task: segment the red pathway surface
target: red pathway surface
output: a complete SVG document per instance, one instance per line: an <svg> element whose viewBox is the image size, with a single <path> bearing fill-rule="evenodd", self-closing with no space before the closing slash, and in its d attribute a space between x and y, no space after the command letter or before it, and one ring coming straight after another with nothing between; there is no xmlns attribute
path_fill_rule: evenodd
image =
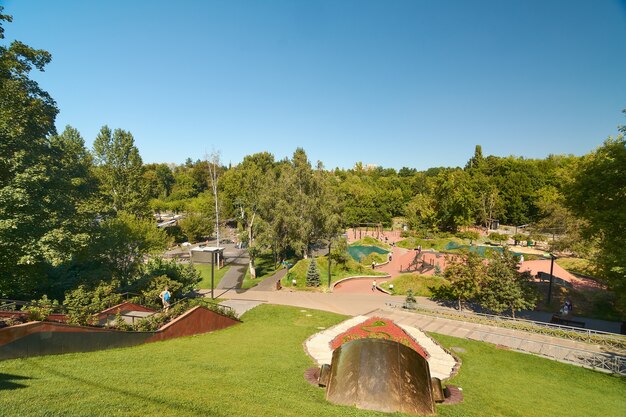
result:
<svg viewBox="0 0 626 417"><path fill-rule="evenodd" d="M406 249L392 246L392 260L386 264L376 267L377 271L387 272L391 278L377 279L378 284L394 278L401 274L401 270L405 271L413 261L417 252L416 250ZM390 244L403 240L399 231L390 231L378 232L371 230L366 232L364 228L355 230L347 229L348 244L367 236L373 237ZM347 280L334 288L334 292L351 293L370 293L377 296L380 292L371 292L373 278ZM555 263L552 275L570 283L575 287L588 288L603 288L600 284L590 279L576 277ZM533 260L523 262L519 268L519 272L528 271L535 277L540 272L550 274L551 260ZM422 267L422 260L427 264L440 266L441 271L445 270L446 262L444 254L424 250L418 266ZM425 275L434 275L435 267L418 273ZM413 265L410 272L417 272Z"/></svg>
<svg viewBox="0 0 626 417"><path fill-rule="evenodd" d="M577 288L602 288L602 286L595 281L590 279L580 278L570 273L555 262L553 266L553 276L561 279L570 283ZM525 261L520 265L519 270L520 272L529 271L531 275L536 276L538 272L542 272L546 274L550 274L551 260L532 260L530 261Z"/></svg>
<svg viewBox="0 0 626 417"><path fill-rule="evenodd" d="M389 280L389 278L381 277L371 277L369 278L357 278L344 281L336 285L333 289L334 293L366 294L370 294L373 296L386 296L386 294L379 290L373 291L372 289L373 281L376 280L377 285L378 285Z"/></svg>

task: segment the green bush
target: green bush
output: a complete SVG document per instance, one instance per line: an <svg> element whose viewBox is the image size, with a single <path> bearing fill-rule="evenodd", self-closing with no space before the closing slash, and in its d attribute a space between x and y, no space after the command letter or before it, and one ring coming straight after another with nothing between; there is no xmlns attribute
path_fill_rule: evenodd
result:
<svg viewBox="0 0 626 417"><path fill-rule="evenodd" d="M52 312L60 306L57 300L49 300L47 295L43 295L41 299L37 300L32 300L30 305L26 309L29 314L29 319L33 321L45 321Z"/></svg>
<svg viewBox="0 0 626 417"><path fill-rule="evenodd" d="M119 287L119 281L113 281L111 282L101 282L94 288L92 288L82 285L66 294L63 304L68 311L68 322L71 324L83 325L92 324L95 314L114 305L119 304L123 298L117 291Z"/></svg>

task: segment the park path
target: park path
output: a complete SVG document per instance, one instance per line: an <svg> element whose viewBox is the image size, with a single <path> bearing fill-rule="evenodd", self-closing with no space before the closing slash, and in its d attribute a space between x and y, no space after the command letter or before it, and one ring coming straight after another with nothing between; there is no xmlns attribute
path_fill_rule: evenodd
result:
<svg viewBox="0 0 626 417"><path fill-rule="evenodd" d="M404 311L393 307L403 303L404 297L384 294L377 296L355 293L320 293L285 290L277 291L250 291L239 292L229 291L220 297L242 302L247 301L257 304L264 303L293 306L303 308L327 311L350 316L366 315L371 317L376 316L389 318L399 323L411 326L430 332L491 343L506 348L534 354L565 362L586 366L595 358L603 358L616 352L604 351L600 346L551 336L487 325L473 323L430 315ZM456 312L455 308L446 308L427 298L417 297L420 307L433 310Z"/></svg>
<svg viewBox="0 0 626 417"><path fill-rule="evenodd" d="M264 279L259 284L252 288L248 291L254 292L261 291L271 291L276 290L276 283L280 280L286 275L288 271L286 268L282 268L274 273L274 274Z"/></svg>

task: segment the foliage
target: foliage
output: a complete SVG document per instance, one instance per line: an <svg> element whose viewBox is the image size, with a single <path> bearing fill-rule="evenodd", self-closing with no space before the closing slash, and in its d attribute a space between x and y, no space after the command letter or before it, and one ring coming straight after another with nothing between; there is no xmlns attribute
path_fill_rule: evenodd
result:
<svg viewBox="0 0 626 417"><path fill-rule="evenodd" d="M317 416L385 417L390 414L331 404L324 400L324 391L307 383L302 377L303 370L311 366L311 360L302 349L303 342L321 327L330 328L346 318L330 313L283 306L262 305L245 314L243 323L221 331L129 348L68 355L56 355L31 359L2 361L5 384L26 384L29 388L0 390L0 403L12 405L2 409L6 417L40 417L43 409L50 415L112 416L147 415L158 417L176 415L181 417L222 415L231 416ZM624 380L610 375L530 355L498 349L491 344L434 334L435 340L445 348L460 347L461 371L447 383L464 388L465 401L461 404L437 406L437 414L443 417L513 416L522 417L559 416L564 414L596 417L616 415L623 405ZM560 386L559 396L543 396L536 393L549 391ZM291 387L277 395L276 387ZM137 383L137 374L150 383ZM190 380L196 389L189 390Z"/></svg>
<svg viewBox="0 0 626 417"><path fill-rule="evenodd" d="M89 169L90 161L87 156L82 139L74 129L68 127L62 135L56 137L55 120L58 111L55 101L29 76L33 68L42 72L52 57L47 51L34 49L18 41L14 41L8 46L0 45L0 156L0 269L3 275L0 285L0 297L26 297L48 286L46 269L67 262L89 241L89 225L85 213L91 185ZM4 39L2 24L12 20L10 16L0 14L0 39Z"/></svg>
<svg viewBox="0 0 626 417"><path fill-rule="evenodd" d="M295 265L291 267L281 282L283 287L295 288L299 290L313 290L326 288L328 272L328 260L326 256L317 257L320 279L325 284L318 287L310 287L306 286L306 278L311 258L298 261ZM331 262L331 284L347 277L360 276L371 276L373 277L386 275L386 273L378 271L372 270L371 267L366 267L351 258L345 266L341 266ZM295 287L292 282L293 279L297 280L296 281Z"/></svg>
<svg viewBox="0 0 626 417"><path fill-rule="evenodd" d="M47 296L45 295L38 300L32 300L30 304L27 308L29 315L29 319L35 321L43 321L47 319L50 314L54 312L59 306L58 300L49 300Z"/></svg>
<svg viewBox="0 0 626 417"><path fill-rule="evenodd" d="M621 127L619 137L607 139L602 146L583 158L571 184L566 191L566 204L573 213L586 221L582 228L585 237L597 239L597 254L593 260L599 274L605 281L622 299L622 303L626 306L626 209L626 161L626 140L623 135L626 131L626 127Z"/></svg>
<svg viewBox="0 0 626 417"><path fill-rule="evenodd" d="M391 246L390 245L385 243L380 240L370 236L366 236L362 238L351 243L350 246L375 246L386 250L390 250Z"/></svg>
<svg viewBox="0 0 626 417"><path fill-rule="evenodd" d="M122 301L122 296L116 292L119 286L119 282L114 281L110 282L101 282L92 288L82 285L71 291L66 294L63 304L68 312L68 322L71 324L85 325L90 324L94 321L94 314L119 303Z"/></svg>
<svg viewBox="0 0 626 417"><path fill-rule="evenodd" d="M337 239L332 242L331 251L330 255L332 262L334 262L340 267L346 267L351 257L350 256L347 251L348 247L347 239L344 237L342 237Z"/></svg>
<svg viewBox="0 0 626 417"><path fill-rule="evenodd" d="M306 280L306 285L310 287L318 287L320 284L320 275L315 258L312 258L307 271Z"/></svg>
<svg viewBox="0 0 626 417"><path fill-rule="evenodd" d="M447 256L446 261L447 265L444 274L444 278L449 281L450 285L440 287L437 292L437 296L452 299L457 301L458 310L462 310L462 306L463 302L470 300L477 296L486 273L486 268L480 256L474 252L470 252L461 256Z"/></svg>
<svg viewBox="0 0 626 417"><path fill-rule="evenodd" d="M490 259L487 269L487 279L482 283L479 300L480 304L487 309L500 314L503 310L510 310L513 318L517 311L534 308L537 298L535 288L531 283L532 278L529 272L519 273L517 270L517 262L512 253L506 251Z"/></svg>
<svg viewBox="0 0 626 417"><path fill-rule="evenodd" d="M497 243L501 244L504 242L508 241L509 237L507 234L503 234L495 232L493 232L489 234L489 239L490 239Z"/></svg>
<svg viewBox="0 0 626 417"><path fill-rule="evenodd" d="M166 313L165 311L156 313L138 321L135 325L130 328L126 328L123 330L146 331L155 331L171 321L182 315L194 307L200 306L216 312L220 314L234 319L238 319L234 310L223 307L203 298L186 298L175 304Z"/></svg>
<svg viewBox="0 0 626 417"><path fill-rule="evenodd" d="M192 212L188 212L184 218L179 223L182 232L187 238L188 242L196 242L208 238L213 231L213 224L210 218L201 214Z"/></svg>
<svg viewBox="0 0 626 417"><path fill-rule="evenodd" d="M118 212L117 216L108 218L101 222L97 237L92 249L95 253L94 257L99 260L110 273L113 278L119 280L124 287L137 278L144 260L144 256L161 252L167 247L170 240L165 231L156 227L152 220L139 218L129 213L123 212Z"/></svg>
<svg viewBox="0 0 626 417"><path fill-rule="evenodd" d="M147 190L145 183L143 163L138 150L134 144L134 139L131 133L117 128L112 133L108 126L103 126L94 142L93 149L94 160L96 167L95 172L100 182L101 189L105 200L110 203L112 209L116 212L124 211L137 215L146 215L148 199Z"/></svg>

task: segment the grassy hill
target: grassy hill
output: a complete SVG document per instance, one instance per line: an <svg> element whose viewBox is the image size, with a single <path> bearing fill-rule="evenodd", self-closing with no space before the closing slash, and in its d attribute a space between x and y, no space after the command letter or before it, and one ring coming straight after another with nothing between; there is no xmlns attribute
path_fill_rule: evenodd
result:
<svg viewBox="0 0 626 417"><path fill-rule="evenodd" d="M129 348L89 353L0 361L0 400L2 417L59 416L140 416L289 417L314 416L387 417L391 414L361 410L351 407L332 405L325 400L324 390L306 383L302 373L314 364L304 351L302 344L311 334L340 322L344 317L329 313L290 307L263 305L243 315L243 323L222 331ZM465 398L463 404L438 407L438 415L471 417L618 416L624 408L625 380L605 374L507 350L500 350L489 344L436 335L442 346L463 348L458 354L462 361L460 372L450 383L462 387Z"/></svg>

